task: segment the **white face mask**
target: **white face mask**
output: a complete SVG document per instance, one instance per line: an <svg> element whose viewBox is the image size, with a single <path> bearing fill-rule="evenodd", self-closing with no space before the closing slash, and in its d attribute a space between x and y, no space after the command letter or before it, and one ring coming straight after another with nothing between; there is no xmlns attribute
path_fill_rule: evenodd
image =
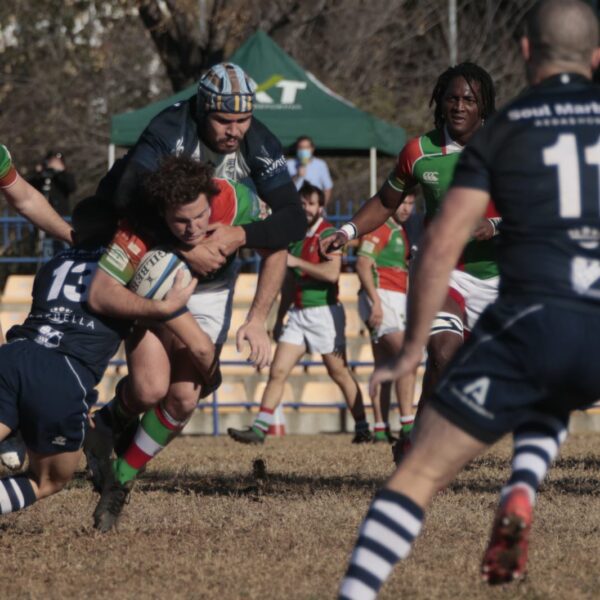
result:
<svg viewBox="0 0 600 600"><path fill-rule="evenodd" d="M299 161L305 164L307 162L312 158L312 150L307 148L302 148L297 150L297 157Z"/></svg>

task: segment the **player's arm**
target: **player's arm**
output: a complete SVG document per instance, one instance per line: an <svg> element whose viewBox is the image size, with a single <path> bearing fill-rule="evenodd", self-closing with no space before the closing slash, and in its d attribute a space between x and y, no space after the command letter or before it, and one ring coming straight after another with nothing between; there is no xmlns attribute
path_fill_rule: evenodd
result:
<svg viewBox="0 0 600 600"><path fill-rule="evenodd" d="M298 268L307 275L312 278L329 283L334 283L338 281L341 271L341 264L342 260L340 252L332 256L331 260L318 263L310 262L290 254L287 257L287 266L293 268Z"/></svg>
<svg viewBox="0 0 600 600"><path fill-rule="evenodd" d="M177 274L173 286L163 300L148 299L137 295L100 267L96 272L91 283L87 303L91 310L99 314L114 318L130 320L143 319L162 321L178 316L183 311L198 282L195 278L186 286L182 286L182 275Z"/></svg>
<svg viewBox="0 0 600 600"><path fill-rule="evenodd" d="M273 336L276 341L279 339L283 326L284 319L289 309L293 302L294 297L295 283L293 274L291 269L286 269L286 271L281 289L280 301L273 331Z"/></svg>
<svg viewBox="0 0 600 600"><path fill-rule="evenodd" d="M432 321L435 315L441 308L446 297L449 277L465 245L470 238L473 230L485 212L490 195L484 190L462 187L452 187L446 196L440 212L427 228L416 261L415 269L411 276L411 283L408 296L407 323L404 346L400 355L390 368L377 369L370 381L370 393L374 392L379 383L401 377L413 371L418 365L422 357L423 350L427 342Z"/></svg>
<svg viewBox="0 0 600 600"><path fill-rule="evenodd" d="M383 319L383 309L381 299L377 291L373 275L373 270L380 248L377 241L369 236L361 238L361 242L357 253L356 272L359 278L362 287L371 301L371 310L368 321L369 328L376 329L380 326Z"/></svg>
<svg viewBox="0 0 600 600"><path fill-rule="evenodd" d="M254 298L245 322L238 330L236 336L237 349L241 352L243 342L247 341L250 345L251 354L248 359L262 369L270 363L270 341L266 329L267 317L275 299L281 288L285 273L287 260L287 250L280 250L268 254L262 261Z"/></svg>
<svg viewBox="0 0 600 600"><path fill-rule="evenodd" d="M72 230L70 225L55 211L42 194L20 176L13 164L6 146L0 145L0 189L8 202L17 212L54 238L62 240L68 243L72 243Z"/></svg>

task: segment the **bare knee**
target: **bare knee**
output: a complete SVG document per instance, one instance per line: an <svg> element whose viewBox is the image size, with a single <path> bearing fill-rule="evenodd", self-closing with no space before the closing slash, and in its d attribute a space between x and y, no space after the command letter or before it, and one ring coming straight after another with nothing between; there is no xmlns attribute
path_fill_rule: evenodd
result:
<svg viewBox="0 0 600 600"><path fill-rule="evenodd" d="M169 391L169 381L161 375L154 377L146 373L142 376L131 372L127 380L126 391L128 404L131 404L141 412L157 404L160 400L166 396Z"/></svg>
<svg viewBox="0 0 600 600"><path fill-rule="evenodd" d="M196 387L187 387L183 389L172 386L166 397L164 406L169 414L175 419L179 421L183 421L189 417L194 411L197 405L199 397L199 389Z"/></svg>
<svg viewBox="0 0 600 600"><path fill-rule="evenodd" d="M431 367L440 372L444 370L456 352L462 345L463 341L461 336L453 333L441 333L432 337L428 346L428 368Z"/></svg>

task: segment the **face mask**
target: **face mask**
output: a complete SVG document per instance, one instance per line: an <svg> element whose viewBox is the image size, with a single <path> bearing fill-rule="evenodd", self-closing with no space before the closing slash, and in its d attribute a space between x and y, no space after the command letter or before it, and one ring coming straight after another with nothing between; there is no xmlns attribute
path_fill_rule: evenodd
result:
<svg viewBox="0 0 600 600"><path fill-rule="evenodd" d="M308 149L298 149L297 152L297 157L299 161L303 164L304 164L308 163L312 156L312 150Z"/></svg>

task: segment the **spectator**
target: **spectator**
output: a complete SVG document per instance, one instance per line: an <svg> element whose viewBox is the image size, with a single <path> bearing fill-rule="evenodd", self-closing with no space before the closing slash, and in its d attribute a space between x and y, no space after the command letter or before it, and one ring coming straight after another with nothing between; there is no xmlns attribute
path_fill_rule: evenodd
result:
<svg viewBox="0 0 600 600"><path fill-rule="evenodd" d="M50 150L43 162L36 165L34 174L28 182L42 193L57 213L63 216L71 215L69 197L76 189L75 177L67 170L63 154L58 151ZM39 251L43 259L48 259L65 248L65 244L58 240L46 238L44 232L40 230L38 239Z"/></svg>
<svg viewBox="0 0 600 600"><path fill-rule="evenodd" d="M30 180L30 183L44 195L48 200L53 208L61 215L70 215L70 210L69 197L76 189L75 177L67 170L63 154L58 151L49 151L43 163L36 165L36 172Z"/></svg>
<svg viewBox="0 0 600 600"><path fill-rule="evenodd" d="M323 190L325 198L325 206L329 204L331 198L333 185L328 167L324 160L314 157L315 146L312 139L307 136L301 136L295 141L296 157L288 162L288 170L298 191L306 181Z"/></svg>

